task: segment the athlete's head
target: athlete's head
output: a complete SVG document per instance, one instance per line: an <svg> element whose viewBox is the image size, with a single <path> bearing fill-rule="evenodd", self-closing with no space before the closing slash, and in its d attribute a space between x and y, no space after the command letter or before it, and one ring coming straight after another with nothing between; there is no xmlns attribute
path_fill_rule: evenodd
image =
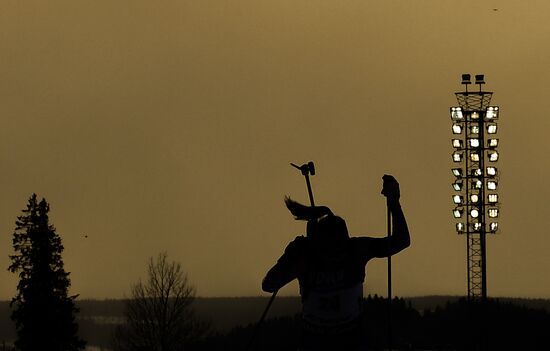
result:
<svg viewBox="0 0 550 351"><path fill-rule="evenodd" d="M329 215L322 218L318 220L318 233L320 238L330 241L338 241L349 238L349 235L345 221L341 217L333 215Z"/></svg>
<svg viewBox="0 0 550 351"><path fill-rule="evenodd" d="M285 203L290 212L293 214L296 220L304 220L308 221L307 226L307 236L324 240L335 240L349 237L346 224L344 220L341 217L335 216L329 208L325 206L305 206L293 200L289 197L285 197Z"/></svg>

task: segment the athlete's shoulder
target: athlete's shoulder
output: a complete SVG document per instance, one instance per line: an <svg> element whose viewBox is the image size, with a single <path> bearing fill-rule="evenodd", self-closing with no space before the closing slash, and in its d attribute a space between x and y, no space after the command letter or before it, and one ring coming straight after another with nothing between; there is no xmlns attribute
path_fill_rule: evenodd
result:
<svg viewBox="0 0 550 351"><path fill-rule="evenodd" d="M295 239L288 244L285 250L285 254L292 254L296 253L301 252L306 249L307 246L309 241L307 237L301 236L297 236Z"/></svg>

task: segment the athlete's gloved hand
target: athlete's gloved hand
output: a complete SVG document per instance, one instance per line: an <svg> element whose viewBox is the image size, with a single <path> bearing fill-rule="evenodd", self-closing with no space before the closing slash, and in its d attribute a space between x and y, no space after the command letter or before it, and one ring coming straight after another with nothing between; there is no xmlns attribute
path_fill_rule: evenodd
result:
<svg viewBox="0 0 550 351"><path fill-rule="evenodd" d="M383 188L381 192L387 199L391 202L399 201L400 195L399 183L397 181L393 176L389 175L385 175L382 177L383 181Z"/></svg>

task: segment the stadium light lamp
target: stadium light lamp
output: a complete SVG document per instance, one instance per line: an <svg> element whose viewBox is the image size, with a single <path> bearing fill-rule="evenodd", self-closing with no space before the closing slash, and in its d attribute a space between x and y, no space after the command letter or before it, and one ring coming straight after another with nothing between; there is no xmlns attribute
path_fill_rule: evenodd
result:
<svg viewBox="0 0 550 351"><path fill-rule="evenodd" d="M465 224L463 223L456 223L456 231L459 233L464 233L465 228Z"/></svg>
<svg viewBox="0 0 550 351"><path fill-rule="evenodd" d="M463 157L463 153L461 152L454 152L452 156L454 162L462 162Z"/></svg>
<svg viewBox="0 0 550 351"><path fill-rule="evenodd" d="M463 176L463 172L462 168L454 168L453 167L452 172L455 177L461 177Z"/></svg>
<svg viewBox="0 0 550 351"><path fill-rule="evenodd" d="M454 218L462 218L464 210L461 208L456 208L453 210L453 214Z"/></svg>
<svg viewBox="0 0 550 351"><path fill-rule="evenodd" d="M487 142L487 146L490 148L494 148L498 147L498 145L499 139L497 139L491 138L493 139L488 139Z"/></svg>
<svg viewBox="0 0 550 351"><path fill-rule="evenodd" d="M470 147L474 148L478 148L480 144L479 139L475 138L471 138L470 140L469 138L469 143Z"/></svg>
<svg viewBox="0 0 550 351"><path fill-rule="evenodd" d="M479 168L471 170L471 175L474 177L480 177L482 174L482 170Z"/></svg>
<svg viewBox="0 0 550 351"><path fill-rule="evenodd" d="M471 152L473 153L470 153L470 159L474 162L478 162L480 161L480 157L479 153L475 152Z"/></svg>
<svg viewBox="0 0 550 351"><path fill-rule="evenodd" d="M478 218L479 216L479 210L475 209L472 209L470 212L471 217L474 218Z"/></svg>
<svg viewBox="0 0 550 351"><path fill-rule="evenodd" d="M457 149L463 149L464 145L463 140L459 139L453 139L452 142L453 147Z"/></svg>
<svg viewBox="0 0 550 351"><path fill-rule="evenodd" d="M499 155L497 151L492 151L488 153L489 160L490 162L494 162L498 161L498 157Z"/></svg>
<svg viewBox="0 0 550 351"><path fill-rule="evenodd" d="M498 194L489 194L488 197L488 201L490 204L494 204L498 203Z"/></svg>
<svg viewBox="0 0 550 351"><path fill-rule="evenodd" d="M493 234L494 233L498 230L498 223L496 222L492 222L489 224L490 230Z"/></svg>
<svg viewBox="0 0 550 351"><path fill-rule="evenodd" d="M489 190L493 190L493 191L497 189L497 185L498 185L497 181L492 180L488 180L487 183L487 189Z"/></svg>
<svg viewBox="0 0 550 351"><path fill-rule="evenodd" d="M495 167L489 166L491 167L487 167L486 170L488 176L493 176L493 177L497 175L497 168Z"/></svg>
<svg viewBox="0 0 550 351"><path fill-rule="evenodd" d="M489 208L488 213L490 218L497 218L499 213L499 212L498 208Z"/></svg>
<svg viewBox="0 0 550 351"><path fill-rule="evenodd" d="M453 203L459 205L463 204L463 196L459 195L453 195Z"/></svg>
<svg viewBox="0 0 550 351"><path fill-rule="evenodd" d="M487 133L490 134L496 134L497 132L497 125L495 124L491 124L487 125Z"/></svg>
<svg viewBox="0 0 550 351"><path fill-rule="evenodd" d="M491 120L497 119L499 110L498 106L490 106L487 108L486 115L486 119Z"/></svg>
<svg viewBox="0 0 550 351"><path fill-rule="evenodd" d="M452 128L453 134L461 134L462 132L462 126L459 124L453 124Z"/></svg>
<svg viewBox="0 0 550 351"><path fill-rule="evenodd" d="M451 119L455 121L460 121L464 120L464 116L460 107L451 107Z"/></svg>
<svg viewBox="0 0 550 351"><path fill-rule="evenodd" d="M454 190L457 191L461 191L463 186L463 182L461 181L455 181L452 185Z"/></svg>

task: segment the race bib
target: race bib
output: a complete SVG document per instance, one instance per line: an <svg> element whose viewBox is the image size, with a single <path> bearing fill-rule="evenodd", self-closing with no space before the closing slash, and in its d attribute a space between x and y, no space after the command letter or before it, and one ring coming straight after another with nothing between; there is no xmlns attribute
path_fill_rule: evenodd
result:
<svg viewBox="0 0 550 351"><path fill-rule="evenodd" d="M333 291L309 291L307 296L303 302L303 318L312 323L319 325L335 325L349 322L358 318L361 312L361 302L363 295L363 285L359 283L349 288Z"/></svg>

